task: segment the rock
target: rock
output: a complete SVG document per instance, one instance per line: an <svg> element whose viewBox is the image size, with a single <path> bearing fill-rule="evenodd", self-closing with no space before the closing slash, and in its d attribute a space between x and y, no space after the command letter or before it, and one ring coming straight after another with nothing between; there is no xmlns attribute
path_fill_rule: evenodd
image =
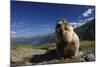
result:
<svg viewBox="0 0 100 67"><path fill-rule="evenodd" d="M86 54L88 55L84 56L84 60L88 62L93 61L95 61L95 57L93 53L89 53L91 54Z"/></svg>

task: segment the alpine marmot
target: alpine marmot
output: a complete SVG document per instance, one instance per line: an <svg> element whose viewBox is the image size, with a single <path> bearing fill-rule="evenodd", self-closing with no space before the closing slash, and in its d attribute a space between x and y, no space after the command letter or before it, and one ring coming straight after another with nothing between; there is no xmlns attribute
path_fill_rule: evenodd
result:
<svg viewBox="0 0 100 67"><path fill-rule="evenodd" d="M63 18L64 19L61 19L57 20L56 29L57 42L56 47L58 56L60 57L67 58L78 57L79 53L79 47L80 47L79 43L79 39L78 35L74 32L73 27L69 24L67 20Z"/></svg>

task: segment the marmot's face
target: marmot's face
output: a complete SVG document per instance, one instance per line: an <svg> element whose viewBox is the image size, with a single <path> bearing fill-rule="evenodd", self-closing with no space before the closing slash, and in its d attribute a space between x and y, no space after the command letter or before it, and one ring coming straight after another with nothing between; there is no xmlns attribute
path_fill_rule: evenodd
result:
<svg viewBox="0 0 100 67"><path fill-rule="evenodd" d="M56 28L56 32L60 33L61 32L64 30L68 31L70 28L70 26L66 20L62 19L63 20L58 20L57 23Z"/></svg>

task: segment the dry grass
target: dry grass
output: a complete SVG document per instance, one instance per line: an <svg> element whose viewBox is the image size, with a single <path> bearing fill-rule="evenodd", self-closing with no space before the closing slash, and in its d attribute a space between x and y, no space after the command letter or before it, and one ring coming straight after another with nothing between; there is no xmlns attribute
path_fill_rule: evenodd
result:
<svg viewBox="0 0 100 67"><path fill-rule="evenodd" d="M52 43L51 44L49 43L49 44L39 45L39 46L36 46L36 45L31 45L29 44L29 45L16 45L14 46L14 45L11 47L11 57L12 57L12 61L15 61L16 63L18 63L18 64L21 63L21 64L25 64L25 59L27 57L30 58L31 56L33 56L33 55L40 55L43 54L47 52L47 50L55 49L56 48L56 44L55 43ZM91 51L93 47L93 49L95 49L95 41L82 41L80 42L80 45L84 52L85 52L86 55L89 48L90 49L89 51ZM62 63L62 61L53 60L46 62L45 63L43 62L43 63L39 63L39 64L48 64L48 63ZM66 60L66 61L63 61L67 63L67 62L72 62L72 61L75 62L76 61L77 62L76 60ZM28 59L28 61L30 60ZM90 48L91 48L91 49Z"/></svg>

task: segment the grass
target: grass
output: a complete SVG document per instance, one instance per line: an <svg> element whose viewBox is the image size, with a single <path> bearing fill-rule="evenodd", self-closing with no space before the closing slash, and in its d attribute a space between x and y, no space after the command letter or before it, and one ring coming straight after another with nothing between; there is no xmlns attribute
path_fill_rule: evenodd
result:
<svg viewBox="0 0 100 67"><path fill-rule="evenodd" d="M24 48L28 48L32 49L30 48L36 49L40 49L51 48L55 48L55 45L57 44L53 43L47 43L49 44L37 45L28 44L26 45L27 44L23 45L24 44L17 45L13 45L15 44L11 45L11 49L22 48L22 47Z"/></svg>
<svg viewBox="0 0 100 67"><path fill-rule="evenodd" d="M19 44L21 45L11 45L11 49L14 50L12 49L23 48L29 48L29 49L33 47L33 46L29 44L25 45Z"/></svg>
<svg viewBox="0 0 100 67"><path fill-rule="evenodd" d="M56 43L47 43L49 44L40 45L36 46L38 45L33 45L29 44L25 45L22 44L18 45L10 45L12 46L11 49L11 56L15 58L11 59L16 62L18 64L20 63L18 62L27 62L23 60L25 59L23 58L27 58L27 57L30 58L30 56L37 55L41 55L47 52L47 50L51 49L55 49L56 47ZM93 47L94 49L95 45L95 41L81 41L80 43L80 47L83 49L82 52L83 50L86 55L88 51L88 48L92 48ZM62 61L50 60L52 61L46 62L48 65L49 62L56 63L62 62ZM63 61L65 62L73 62L77 60L66 60L68 61ZM44 62L40 62L43 64L44 64ZM91 51L90 49L89 51ZM29 60L30 59L28 59L28 60ZM24 64L25 63L23 63L23 64Z"/></svg>
<svg viewBox="0 0 100 67"><path fill-rule="evenodd" d="M56 43L47 43L49 44L37 45L39 46L35 45L28 44L26 45L21 44L19 45L11 45L11 49L13 50L14 49L21 48L25 48L29 49L27 48L32 49L42 49L46 50L51 49L55 49L56 47ZM81 41L80 43L80 47L84 49L91 48L91 47L95 47L95 41Z"/></svg>
<svg viewBox="0 0 100 67"><path fill-rule="evenodd" d="M81 41L80 43L80 47L84 49L85 47L85 49L88 48L95 47L95 41Z"/></svg>
<svg viewBox="0 0 100 67"><path fill-rule="evenodd" d="M52 44L48 43L50 44L46 44L42 46L41 45L41 49L48 49L46 50L51 49L55 49L56 47L56 43L50 43Z"/></svg>

